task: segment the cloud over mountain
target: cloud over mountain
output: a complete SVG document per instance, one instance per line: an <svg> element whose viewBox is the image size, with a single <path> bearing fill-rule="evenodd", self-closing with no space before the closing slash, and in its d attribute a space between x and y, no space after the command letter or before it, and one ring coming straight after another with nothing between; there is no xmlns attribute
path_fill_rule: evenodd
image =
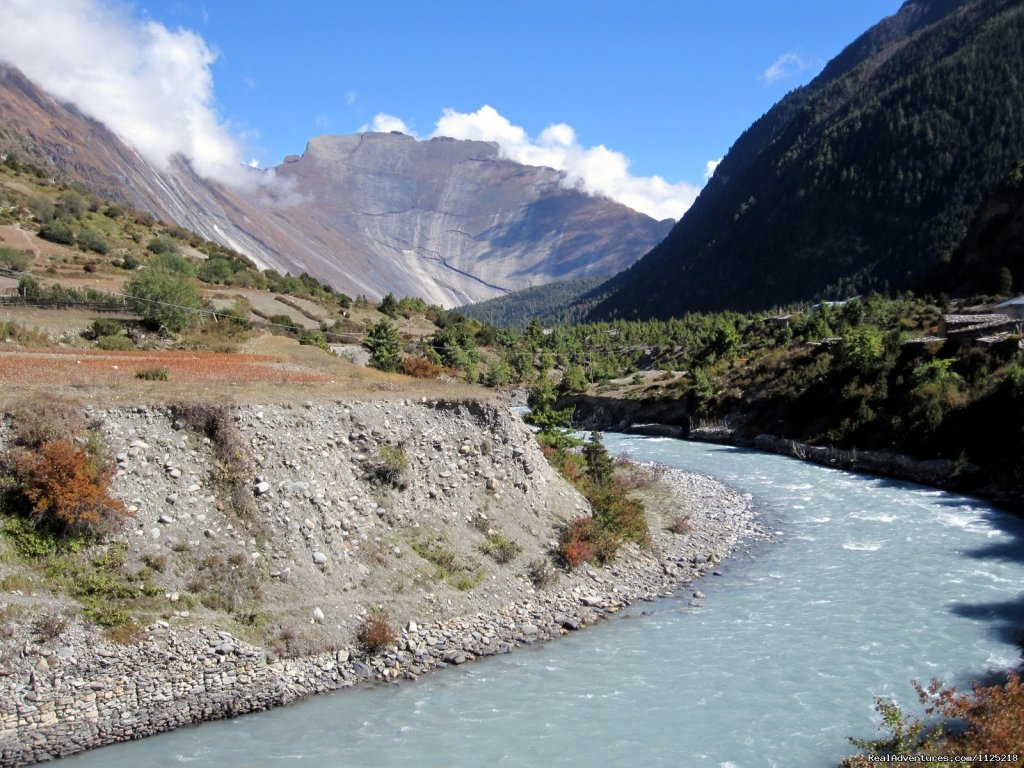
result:
<svg viewBox="0 0 1024 768"><path fill-rule="evenodd" d="M196 32L184 29L172 31L158 22L137 20L127 15L120 6L108 6L96 0L5 0L0 5L0 26L7 32L0 60L14 65L56 97L72 103L84 113L102 122L158 167L165 167L175 154L186 156L201 175L227 181L242 177L243 146L216 112L211 66L217 54Z"/></svg>
<svg viewBox="0 0 1024 768"><path fill-rule="evenodd" d="M550 125L532 140L523 128L512 123L491 106L485 105L475 112L462 113L447 108L437 122L433 136L493 141L499 144L504 157L524 164L551 167L565 172L568 182L590 194L607 197L660 220L669 218L678 219L690 206L700 191L697 186L684 182L672 184L659 176L645 177L634 176L629 172L630 160L625 155L601 145L586 148L580 144L572 127L564 122Z"/></svg>
<svg viewBox="0 0 1024 768"><path fill-rule="evenodd" d="M496 142L503 157L527 165L549 167L564 172L567 184L589 194L614 200L658 220L679 219L699 195L700 187L684 182L672 184L659 176L647 177L634 176L629 172L630 160L626 155L603 146L585 147L580 144L572 127L564 122L550 125L532 140L523 127L515 125L491 106L485 105L475 112L464 113L451 109L444 110L429 138L439 137ZM360 131L392 132L398 131L421 139L401 118L381 112L375 116L371 124L363 126Z"/></svg>

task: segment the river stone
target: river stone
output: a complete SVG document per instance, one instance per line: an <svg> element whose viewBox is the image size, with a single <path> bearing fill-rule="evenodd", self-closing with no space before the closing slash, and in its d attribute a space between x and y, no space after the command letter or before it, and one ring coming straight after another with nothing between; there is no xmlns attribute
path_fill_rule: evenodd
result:
<svg viewBox="0 0 1024 768"><path fill-rule="evenodd" d="M447 664L460 665L467 661L465 653L458 649L450 649L444 654L443 659Z"/></svg>
<svg viewBox="0 0 1024 768"><path fill-rule="evenodd" d="M312 554L313 563L317 565L322 565L327 562L327 558L325 554L315 550Z"/></svg>

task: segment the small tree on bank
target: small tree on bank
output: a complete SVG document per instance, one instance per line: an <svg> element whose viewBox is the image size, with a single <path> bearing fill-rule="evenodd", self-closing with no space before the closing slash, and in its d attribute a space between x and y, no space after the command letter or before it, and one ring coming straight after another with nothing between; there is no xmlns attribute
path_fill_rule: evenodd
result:
<svg viewBox="0 0 1024 768"><path fill-rule="evenodd" d="M396 329L386 318L377 323L363 341L362 346L371 352L370 366L386 372L393 372L397 370L400 360L400 354L402 346L401 340Z"/></svg>
<svg viewBox="0 0 1024 768"><path fill-rule="evenodd" d="M133 307L146 321L155 325L161 325L174 332L180 332L199 321L202 302L198 291L187 276L164 269L149 267L135 275L126 285L124 291Z"/></svg>

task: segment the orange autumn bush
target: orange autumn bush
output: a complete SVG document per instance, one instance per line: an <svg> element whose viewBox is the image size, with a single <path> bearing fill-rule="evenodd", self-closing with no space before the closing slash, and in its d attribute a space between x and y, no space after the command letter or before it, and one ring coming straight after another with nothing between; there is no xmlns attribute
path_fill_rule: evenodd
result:
<svg viewBox="0 0 1024 768"><path fill-rule="evenodd" d="M970 693L962 693L935 680L926 688L915 682L915 688L921 702L928 705L924 712L928 718L939 718L936 725L907 716L895 703L881 699L876 700L876 708L883 717L882 727L890 730L891 736L874 741L850 739L868 754L849 757L840 764L844 768L865 768L878 762L870 757L892 754L927 756L1019 755L1024 753L1024 683L1018 673L1010 671L1004 683L987 686L972 682Z"/></svg>
<svg viewBox="0 0 1024 768"><path fill-rule="evenodd" d="M398 372L411 377L426 379L436 379L442 374L442 368L423 356L404 358L399 364L398 368Z"/></svg>
<svg viewBox="0 0 1024 768"><path fill-rule="evenodd" d="M598 548L594 541L593 520L589 517L578 517L570 522L560 536L559 547L559 553L562 559L570 569L574 569L585 563L594 561L597 557Z"/></svg>
<svg viewBox="0 0 1024 768"><path fill-rule="evenodd" d="M30 504L32 515L42 522L64 532L75 533L101 530L115 523L127 514L123 503L109 495L108 484L114 472L114 466L97 464L87 451L66 440L57 439L43 443L37 450L25 453L17 459L16 468L22 493Z"/></svg>

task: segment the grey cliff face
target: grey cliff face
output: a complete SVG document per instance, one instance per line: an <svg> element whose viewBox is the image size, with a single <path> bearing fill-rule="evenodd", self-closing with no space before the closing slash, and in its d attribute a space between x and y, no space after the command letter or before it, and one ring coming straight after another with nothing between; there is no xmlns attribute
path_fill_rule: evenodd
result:
<svg viewBox="0 0 1024 768"><path fill-rule="evenodd" d="M247 254L261 266L294 273L306 272L349 294L419 296L432 303L453 306L560 279L612 274L629 266L664 238L673 222L658 222L623 205L567 188L559 172L549 168L526 166L501 158L495 143L439 138L421 142L401 133L314 137L301 157L290 156L278 167L265 171L239 168L244 184L229 186L200 177L180 158L164 169L154 167L97 122L52 99L15 70L0 67L0 128L19 139L18 148L50 161L87 186Z"/></svg>

